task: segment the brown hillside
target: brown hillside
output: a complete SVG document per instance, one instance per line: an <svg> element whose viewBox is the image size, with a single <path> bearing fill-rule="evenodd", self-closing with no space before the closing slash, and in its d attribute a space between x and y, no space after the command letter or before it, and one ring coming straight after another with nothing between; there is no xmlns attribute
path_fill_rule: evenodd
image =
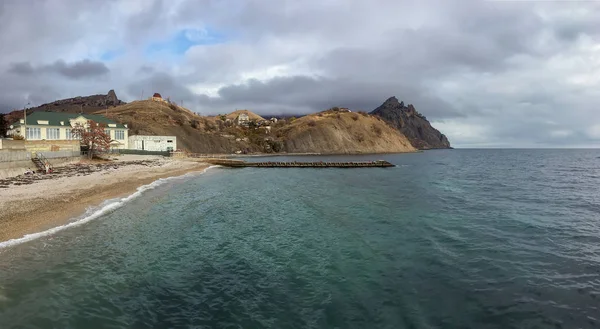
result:
<svg viewBox="0 0 600 329"><path fill-rule="evenodd" d="M348 112L327 111L316 114L309 115L296 120L280 128L276 133L284 139L286 152L308 152L344 154L413 152L415 149L406 137L379 119L365 113L361 114Z"/></svg>
<svg viewBox="0 0 600 329"><path fill-rule="evenodd" d="M230 113L226 115L227 120L228 119L234 120L238 117L237 116L243 113L247 114L248 115L250 120L258 120L256 121L264 120L264 118L248 110L237 110L235 111Z"/></svg>
<svg viewBox="0 0 600 329"><path fill-rule="evenodd" d="M120 106L97 112L119 122L128 124L130 129L130 135L167 135L176 136L179 149L195 153L232 153L241 149L248 149L253 152L258 150L244 142L237 142L232 134L221 133L219 128L215 123L215 119L199 116L187 109L168 103L145 100L143 101L136 101Z"/></svg>

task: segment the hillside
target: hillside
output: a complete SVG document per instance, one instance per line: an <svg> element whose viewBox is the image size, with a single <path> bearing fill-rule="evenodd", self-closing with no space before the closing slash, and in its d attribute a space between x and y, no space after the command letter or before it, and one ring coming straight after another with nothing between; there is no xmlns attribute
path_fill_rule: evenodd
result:
<svg viewBox="0 0 600 329"><path fill-rule="evenodd" d="M219 132L220 128L216 124L214 118L204 117L199 116L187 109L171 104L149 100L143 100L130 103L106 110L97 112L116 121L129 124L130 135L169 135L177 137L178 148L194 153L232 153L241 149L247 149L251 152L257 152L261 150L243 141L236 141L233 135Z"/></svg>
<svg viewBox="0 0 600 329"><path fill-rule="evenodd" d="M130 135L173 135L178 137L178 147L193 153L228 153L241 152L245 153L262 152L317 153L342 154L375 153L410 152L415 150L404 136L381 120L368 114L346 113L331 110L306 116L295 120L281 121L267 129L253 125L247 128L223 121L215 117L205 117L199 116L188 110L172 104L148 100L135 102L98 112L122 123L127 123L130 128ZM236 117L240 112L230 114Z"/></svg>
<svg viewBox="0 0 600 329"><path fill-rule="evenodd" d="M365 113L339 112L330 110L321 113L308 115L294 121L280 128L276 133L283 138L285 151L292 153L314 152L319 153L342 154L411 152L416 150L411 145L407 138L381 120Z"/></svg>
<svg viewBox="0 0 600 329"><path fill-rule="evenodd" d="M399 102L396 97L389 97L380 107L369 113L379 117L406 136L414 147L418 149L444 149L451 148L450 144L446 136L430 125L430 122L411 105L405 106L403 102Z"/></svg>
<svg viewBox="0 0 600 329"><path fill-rule="evenodd" d="M226 115L226 118L229 119L234 120L241 114L247 114L249 118L249 120L264 120L264 118L248 110L237 110L233 112Z"/></svg>

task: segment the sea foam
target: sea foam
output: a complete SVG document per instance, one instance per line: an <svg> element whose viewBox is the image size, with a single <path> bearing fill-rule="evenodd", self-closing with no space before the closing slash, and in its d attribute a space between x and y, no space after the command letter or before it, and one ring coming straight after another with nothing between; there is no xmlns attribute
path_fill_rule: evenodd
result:
<svg viewBox="0 0 600 329"><path fill-rule="evenodd" d="M161 178L149 184L138 187L136 192L128 196L123 198L107 200L99 206L88 210L81 218L73 222L46 230L41 232L24 235L23 237L0 242L0 249L6 248L34 240L43 237L49 236L66 229L82 225L119 208L143 194L146 191L151 190L170 181L181 179L198 174L197 172L192 172L183 175L165 178ZM221 166L212 165L204 169L200 174L206 173L209 169L219 167Z"/></svg>

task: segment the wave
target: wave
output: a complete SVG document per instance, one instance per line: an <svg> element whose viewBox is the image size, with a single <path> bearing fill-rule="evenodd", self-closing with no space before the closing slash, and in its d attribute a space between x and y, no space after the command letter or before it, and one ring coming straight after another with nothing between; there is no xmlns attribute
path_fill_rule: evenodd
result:
<svg viewBox="0 0 600 329"><path fill-rule="evenodd" d="M0 242L0 249L10 247L37 239L43 237L51 235L66 229L82 225L96 219L101 216L117 209L129 202L140 196L146 191L153 189L170 181L175 180L182 179L187 177L206 173L209 169L221 167L217 165L213 165L206 168L201 172L191 172L180 176L176 176L165 178L161 178L149 184L138 187L136 192L124 198L107 200L97 207L87 211L82 217L82 218L73 222L46 230L41 232L24 235L23 237Z"/></svg>

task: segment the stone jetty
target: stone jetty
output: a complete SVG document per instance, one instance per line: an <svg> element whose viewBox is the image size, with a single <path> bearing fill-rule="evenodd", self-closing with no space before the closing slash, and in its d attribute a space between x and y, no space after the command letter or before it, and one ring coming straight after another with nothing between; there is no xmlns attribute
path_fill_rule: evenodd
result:
<svg viewBox="0 0 600 329"><path fill-rule="evenodd" d="M264 162L249 162L240 160L220 159L212 159L207 161L208 162L215 165L219 165L227 167L248 167L271 168L353 168L386 167L392 167L396 166L385 160L370 161L352 162L331 162L327 161L305 162L297 162L299 161L287 162L272 161Z"/></svg>

